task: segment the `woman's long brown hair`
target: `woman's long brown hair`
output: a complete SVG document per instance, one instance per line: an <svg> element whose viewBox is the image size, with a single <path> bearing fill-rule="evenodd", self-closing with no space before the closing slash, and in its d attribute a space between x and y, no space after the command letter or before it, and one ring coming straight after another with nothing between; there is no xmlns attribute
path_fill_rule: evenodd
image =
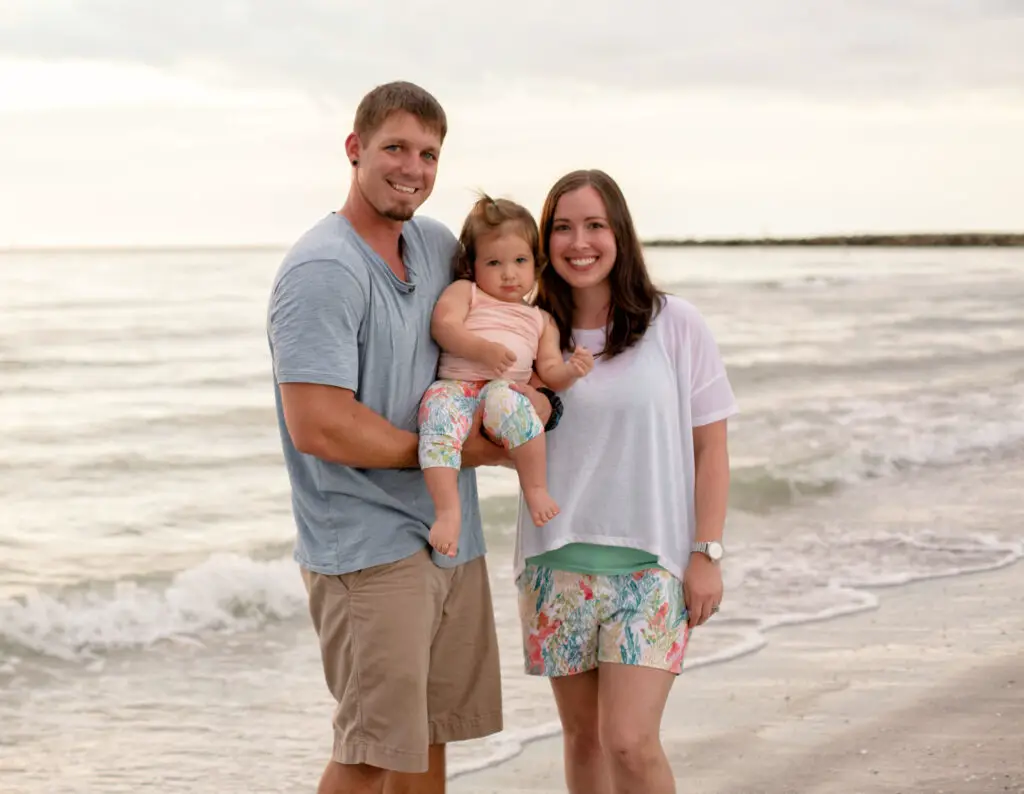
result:
<svg viewBox="0 0 1024 794"><path fill-rule="evenodd" d="M605 172L598 170L578 170L563 176L551 189L544 203L540 223L542 257L549 263L540 275L536 304L551 314L559 330L561 348L566 351L574 348L572 336L574 304L571 288L550 263L550 242L557 205L562 196L586 186L594 187L603 200L611 229L616 241L617 257L609 276L611 299L603 357L612 358L635 344L646 333L664 294L654 286L647 271L642 248L625 199L617 183Z"/></svg>

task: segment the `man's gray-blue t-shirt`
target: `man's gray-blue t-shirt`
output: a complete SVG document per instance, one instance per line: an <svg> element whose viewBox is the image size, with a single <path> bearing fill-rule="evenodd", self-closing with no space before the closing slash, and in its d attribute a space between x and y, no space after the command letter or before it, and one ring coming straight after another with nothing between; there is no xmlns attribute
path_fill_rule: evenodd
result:
<svg viewBox="0 0 1024 794"><path fill-rule="evenodd" d="M299 452L292 443L283 415L279 384L291 382L321 384L354 391L357 400L399 428L417 433L420 398L436 377L439 350L430 333L431 314L441 293L451 283L457 240L439 221L417 217L403 224L403 257L409 281L401 281L340 214L331 213L307 232L288 252L275 278L268 309L268 336L273 363L275 397L284 457L291 484L293 513L297 526L295 558L300 565L316 572L336 575L402 559L426 547L435 510L420 469L359 469L336 464ZM458 553L455 560L433 553L439 565L461 564L485 553L475 475L471 468L458 475L463 521Z"/></svg>

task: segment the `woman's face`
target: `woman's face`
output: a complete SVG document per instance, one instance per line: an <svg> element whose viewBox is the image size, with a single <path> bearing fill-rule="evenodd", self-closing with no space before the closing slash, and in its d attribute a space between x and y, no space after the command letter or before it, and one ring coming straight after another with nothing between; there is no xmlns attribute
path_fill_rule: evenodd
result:
<svg viewBox="0 0 1024 794"><path fill-rule="evenodd" d="M558 201L554 214L549 245L550 264L572 289L585 289L602 284L606 281L616 261L617 251L615 236L610 226L605 205L599 193L590 184L563 195Z"/></svg>

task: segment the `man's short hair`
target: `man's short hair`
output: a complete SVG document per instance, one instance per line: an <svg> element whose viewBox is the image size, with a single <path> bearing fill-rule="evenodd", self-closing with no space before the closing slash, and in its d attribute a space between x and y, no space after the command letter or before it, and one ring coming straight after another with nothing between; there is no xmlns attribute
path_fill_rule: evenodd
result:
<svg viewBox="0 0 1024 794"><path fill-rule="evenodd" d="M437 132L443 143L447 130L446 114L437 99L426 90L410 82L396 81L378 86L365 95L358 106L355 117L354 132L364 142L374 134L394 112L403 111L417 117L424 126Z"/></svg>

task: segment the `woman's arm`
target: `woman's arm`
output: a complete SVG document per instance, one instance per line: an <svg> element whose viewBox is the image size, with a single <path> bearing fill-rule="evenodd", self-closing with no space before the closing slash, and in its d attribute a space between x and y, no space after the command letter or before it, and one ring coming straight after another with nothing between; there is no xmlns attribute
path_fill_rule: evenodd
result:
<svg viewBox="0 0 1024 794"><path fill-rule="evenodd" d="M726 420L722 419L693 429L695 461L695 501L696 523L695 538L697 542L722 540L728 496L729 472ZM691 552L683 583L684 598L688 612L688 623L691 628L702 625L716 612L723 596L723 583L719 563L700 552Z"/></svg>
<svg viewBox="0 0 1024 794"><path fill-rule="evenodd" d="M722 541L726 516L730 478L729 458L727 443L727 420L723 419L693 429L695 465L695 484L696 542Z"/></svg>

